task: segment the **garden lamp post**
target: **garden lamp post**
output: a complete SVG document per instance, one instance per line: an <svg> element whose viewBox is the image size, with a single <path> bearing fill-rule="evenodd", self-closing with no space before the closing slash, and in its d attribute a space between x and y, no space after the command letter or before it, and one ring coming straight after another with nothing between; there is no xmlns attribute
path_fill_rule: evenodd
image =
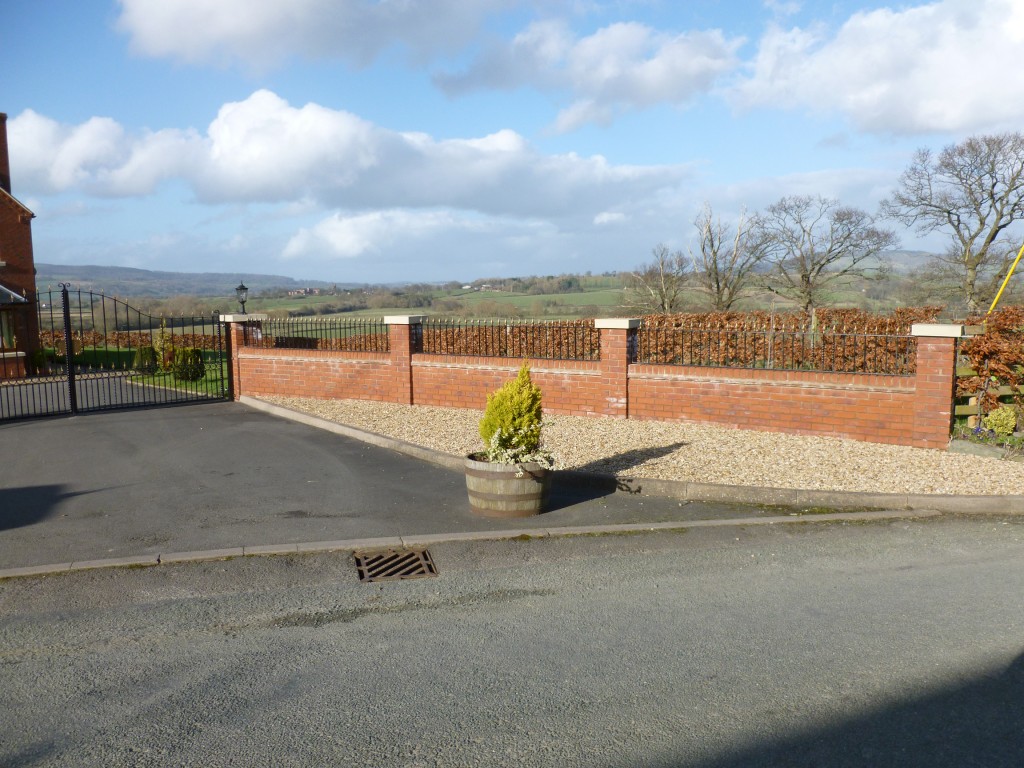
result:
<svg viewBox="0 0 1024 768"><path fill-rule="evenodd" d="M247 299L248 289L242 281L239 286L235 288L236 298L241 306L241 314L246 314L245 310L245 306Z"/></svg>

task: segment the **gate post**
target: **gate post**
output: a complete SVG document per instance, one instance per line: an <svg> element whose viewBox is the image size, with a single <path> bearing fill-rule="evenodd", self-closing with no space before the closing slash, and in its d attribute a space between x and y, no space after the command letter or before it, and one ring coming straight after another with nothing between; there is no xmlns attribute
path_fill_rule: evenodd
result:
<svg viewBox="0 0 1024 768"><path fill-rule="evenodd" d="M936 324L914 323L910 334L917 339L917 347L912 445L918 447L945 449L949 443L954 411L953 403L956 380L956 345L957 339L977 334L974 327L960 324Z"/></svg>
<svg viewBox="0 0 1024 768"><path fill-rule="evenodd" d="M388 401L411 405L415 402L412 367L412 355L422 351L422 324L425 316L385 316L384 323L388 326L390 357L392 368Z"/></svg>
<svg viewBox="0 0 1024 768"><path fill-rule="evenodd" d="M68 386L70 411L72 415L77 414L78 410L77 394L75 380L73 335L71 325L71 320L68 283L60 283L64 329L64 333L66 368L66 375Z"/></svg>
<svg viewBox="0 0 1024 768"><path fill-rule="evenodd" d="M600 366L603 395L600 414L620 418L629 418L629 402L628 381L629 365L636 360L637 330L641 324L641 320L636 318L608 318L594 320L595 328L600 331Z"/></svg>
<svg viewBox="0 0 1024 768"><path fill-rule="evenodd" d="M239 353L245 343L247 324L251 322L255 329L260 329L263 321L269 319L267 314L221 314L219 320L225 327L225 349L228 365L228 387L229 399L233 401L243 394L241 387L241 368Z"/></svg>

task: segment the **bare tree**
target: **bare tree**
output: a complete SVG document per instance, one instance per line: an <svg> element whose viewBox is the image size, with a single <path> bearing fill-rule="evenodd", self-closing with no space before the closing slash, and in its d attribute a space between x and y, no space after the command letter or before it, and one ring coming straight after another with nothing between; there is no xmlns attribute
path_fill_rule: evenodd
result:
<svg viewBox="0 0 1024 768"><path fill-rule="evenodd" d="M757 224L756 218L752 221L742 213L734 228L722 223L721 219L715 217L709 203L693 221L698 233L698 251L690 250L690 258L694 268L694 281L707 295L713 309L717 311L729 311L739 299L743 297L752 285L756 269L767 253L761 235L763 231Z"/></svg>
<svg viewBox="0 0 1024 768"><path fill-rule="evenodd" d="M820 305L827 291L848 278L857 277L867 278L884 274L887 267L884 251L898 246L898 239L892 231L876 227L874 218L863 210L841 206L837 199L806 196L783 197L758 218L758 238L762 239L766 252L765 261L771 267L764 277L764 286L778 295L794 300L807 312Z"/></svg>
<svg viewBox="0 0 1024 768"><path fill-rule="evenodd" d="M1007 229L1024 216L1024 134L1015 132L969 138L958 144L948 146L936 157L927 149L917 150L909 166L900 177L899 188L883 205L883 212L922 233L945 230L951 234L953 245L940 259L951 275L968 310L975 313L982 301L995 293L1000 272L1004 273L1016 250L1009 241Z"/></svg>
<svg viewBox="0 0 1024 768"><path fill-rule="evenodd" d="M680 310L682 306L682 296L690 270L690 264L681 251L670 251L666 245L660 244L652 249L653 261L639 267L628 275L626 287L625 300L628 310L640 313L672 313Z"/></svg>
<svg viewBox="0 0 1024 768"><path fill-rule="evenodd" d="M1014 254L1001 248L990 250L989 257L972 269L965 259L965 253L959 240L952 239L944 252L935 255L917 271L915 279L921 291L927 290L930 295L930 301L938 301L973 314L982 311L983 306L995 296ZM1012 282L1003 296L1005 302L1020 292Z"/></svg>

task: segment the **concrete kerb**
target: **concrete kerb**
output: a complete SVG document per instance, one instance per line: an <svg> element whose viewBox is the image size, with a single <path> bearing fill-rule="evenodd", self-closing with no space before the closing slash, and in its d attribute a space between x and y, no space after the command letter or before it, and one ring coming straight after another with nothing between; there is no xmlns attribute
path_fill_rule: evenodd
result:
<svg viewBox="0 0 1024 768"><path fill-rule="evenodd" d="M643 478L626 478L562 469L557 474L558 481L621 493L664 497L686 501L737 503L777 506L833 508L837 509L930 510L962 514L1024 514L1024 495L994 496L903 494L737 486ZM238 402L264 412L392 450L451 469L460 470L464 469L464 457L424 448L410 443L334 422L243 395Z"/></svg>
<svg viewBox="0 0 1024 768"><path fill-rule="evenodd" d="M851 522L928 518L942 515L939 510L875 510L877 511L812 514L794 513L782 516L689 521L540 528L494 531L458 532L275 545L266 545L104 559L4 569L0 569L0 581L22 577L45 576L78 571L120 567L163 567L188 563L226 560L244 557L349 552L361 550L428 546L441 543L467 541L502 541L540 539L560 537L635 534L663 531L681 531L694 528L787 525L800 523Z"/></svg>

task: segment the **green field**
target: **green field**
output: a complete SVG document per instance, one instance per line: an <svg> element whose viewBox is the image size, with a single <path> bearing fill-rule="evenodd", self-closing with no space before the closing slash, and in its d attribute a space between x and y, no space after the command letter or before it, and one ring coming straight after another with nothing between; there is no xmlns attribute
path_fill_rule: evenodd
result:
<svg viewBox="0 0 1024 768"><path fill-rule="evenodd" d="M408 295L401 292L380 291L361 294L357 291L333 295L274 297L254 297L247 302L246 311L252 313L266 313L275 316L311 316L343 314L347 316L379 317L387 315L422 315L438 317L506 317L515 316L542 319L567 319L585 317L614 316L622 313L623 289L618 278L580 278L583 290L573 292L538 293L495 290L432 289L428 291L418 290ZM365 308L342 309L360 303L366 304Z"/></svg>

